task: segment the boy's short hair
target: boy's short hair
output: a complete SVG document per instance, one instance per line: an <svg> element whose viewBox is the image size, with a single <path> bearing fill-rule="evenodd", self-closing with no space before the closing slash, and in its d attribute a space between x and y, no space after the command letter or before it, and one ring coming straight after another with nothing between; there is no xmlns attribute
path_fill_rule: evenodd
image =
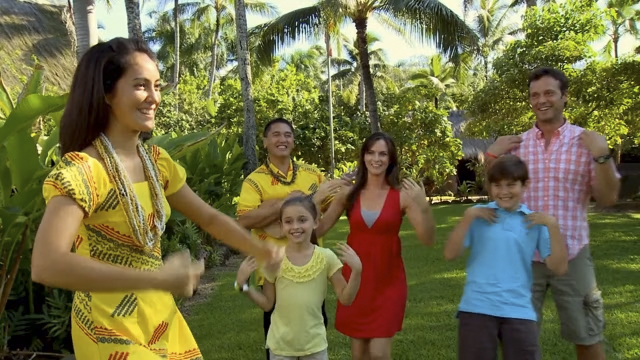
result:
<svg viewBox="0 0 640 360"><path fill-rule="evenodd" d="M504 180L519 181L524 185L529 179L527 164L521 159L515 155L507 154L496 159L487 172L487 179L490 184L499 182Z"/></svg>

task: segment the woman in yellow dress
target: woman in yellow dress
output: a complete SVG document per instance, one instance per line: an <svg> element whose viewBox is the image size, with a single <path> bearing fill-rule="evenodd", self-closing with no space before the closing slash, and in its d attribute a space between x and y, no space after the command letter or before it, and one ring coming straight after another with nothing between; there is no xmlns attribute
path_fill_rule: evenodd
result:
<svg viewBox="0 0 640 360"><path fill-rule="evenodd" d="M78 64L60 127L60 145L62 158L44 182L43 191L47 206L33 246L32 279L47 286L75 290L72 312L72 336L75 355L78 360L198 359L203 359L198 347L171 294L191 296L204 269L203 262L193 262L187 252L172 254L163 260L160 248L160 239L172 207L189 218L214 237L248 255L258 256L269 266L277 266L281 253L266 242L257 241L231 218L215 210L199 198L187 185L185 170L161 148L142 144L139 134L153 130L155 113L160 102L159 82L160 78L154 55L143 41L118 38L91 47Z"/></svg>

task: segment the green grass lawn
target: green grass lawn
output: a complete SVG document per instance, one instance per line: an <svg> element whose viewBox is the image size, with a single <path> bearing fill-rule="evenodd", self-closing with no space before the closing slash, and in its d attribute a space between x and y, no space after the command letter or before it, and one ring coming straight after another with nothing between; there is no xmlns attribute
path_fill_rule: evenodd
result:
<svg viewBox="0 0 640 360"><path fill-rule="evenodd" d="M408 222L403 225L401 235L409 288L408 302L403 331L396 335L393 348L393 360L433 359L438 360L456 359L457 339L457 323L454 316L462 292L464 280L464 260L445 262L442 255L442 247L447 235L468 205L442 205L434 208L437 224L437 245L429 249L417 241ZM607 327L606 331L608 359L640 359L640 231L640 214L594 214L590 216L592 248L599 283L605 299ZM216 289L207 301L194 306L187 320L206 359L233 360L260 360L264 358L262 320L262 311L242 295L232 290L236 272L224 272L219 275ZM560 338L558 320L552 298L549 293L545 306L542 338L543 358L551 360L575 359L573 347ZM334 327L336 298L333 290L329 290L327 305L330 322L328 334L330 359L350 359L348 338L337 332ZM325 247L346 239L349 226L343 218L325 239Z"/></svg>

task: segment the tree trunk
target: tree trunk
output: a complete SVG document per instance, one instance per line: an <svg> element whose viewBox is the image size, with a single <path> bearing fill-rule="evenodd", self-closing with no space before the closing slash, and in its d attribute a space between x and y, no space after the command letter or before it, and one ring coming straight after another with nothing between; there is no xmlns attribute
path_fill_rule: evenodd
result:
<svg viewBox="0 0 640 360"><path fill-rule="evenodd" d="M61 18L65 26L71 44L71 48L73 52L77 52L77 42L75 25L73 13L73 6L71 0L67 0L67 6L64 10Z"/></svg>
<svg viewBox="0 0 640 360"><path fill-rule="evenodd" d="M325 41L327 57L327 66L328 88L328 94L329 116L330 138L330 155L331 167L329 176L332 180L334 178L335 166L334 134L333 121L332 91L331 70L331 53L330 34L327 28L325 36Z"/></svg>
<svg viewBox="0 0 640 360"><path fill-rule="evenodd" d="M617 27L613 29L612 42L614 55L614 59L618 59L618 49L620 37L618 28Z"/></svg>
<svg viewBox="0 0 640 360"><path fill-rule="evenodd" d="M256 148L257 131L255 117L255 111L252 91L250 57L248 49L248 34L246 12L244 0L235 0L236 24L237 58L243 98L244 119L243 134L243 151L247 161L245 165L244 172L245 176L249 174L258 167Z"/></svg>
<svg viewBox="0 0 640 360"><path fill-rule="evenodd" d="M84 53L92 46L98 43L98 33L97 18L95 12L95 0L73 0L73 16L75 25L76 41L77 44L76 51L77 60L79 61Z"/></svg>
<svg viewBox="0 0 640 360"><path fill-rule="evenodd" d="M367 19L359 19L354 21L355 23L358 48L358 54L362 73L361 78L364 84L365 92L365 99L367 104L368 116L372 132L380 131L380 126L377 108L377 101L370 67L370 63L367 40Z"/></svg>
<svg viewBox="0 0 640 360"><path fill-rule="evenodd" d="M180 42L179 19L179 0L174 0L174 11L173 15L174 19L174 53L175 51L174 58L173 81L177 86L179 78L179 64Z"/></svg>
<svg viewBox="0 0 640 360"><path fill-rule="evenodd" d="M360 97L359 101L359 105L360 111L364 112L365 110L365 97L366 99L365 93L364 84L362 80L362 75L358 85L359 93L359 97Z"/></svg>
<svg viewBox="0 0 640 360"><path fill-rule="evenodd" d="M221 24L221 20L220 9L216 9L216 19L214 35L212 47L212 51L211 56L212 56L211 63L211 67L209 77L209 81L207 89L207 99L211 99L212 95L212 89L215 82L215 78L217 70L217 45L219 40L219 36Z"/></svg>
<svg viewBox="0 0 640 360"><path fill-rule="evenodd" d="M140 15L140 4L139 0L125 0L125 5L127 17L127 21L128 31L129 38L139 39L143 39L141 24Z"/></svg>

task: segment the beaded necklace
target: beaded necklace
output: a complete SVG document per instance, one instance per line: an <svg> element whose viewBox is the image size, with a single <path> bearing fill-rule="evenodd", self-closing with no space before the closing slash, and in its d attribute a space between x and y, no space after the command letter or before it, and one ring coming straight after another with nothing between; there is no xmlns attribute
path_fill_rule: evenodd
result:
<svg viewBox="0 0 640 360"><path fill-rule="evenodd" d="M271 176L275 179L281 184L287 186L291 185L291 184L295 183L297 177L298 169L298 164L292 160L291 159L292 167L292 176L291 180L287 180L286 176L284 177L281 175L274 172L271 168L269 159L267 158L265 161L265 165Z"/></svg>
<svg viewBox="0 0 640 360"><path fill-rule="evenodd" d="M159 174L156 164L152 161L143 145L139 143L137 147L138 154L142 162L144 173L150 189L153 212L153 222L151 226L147 222L144 210L137 197L132 184L110 142L102 132L93 144L104 161L109 177L124 211L127 222L134 238L144 247L151 249L155 247L165 229L166 214L164 209L163 196Z"/></svg>

